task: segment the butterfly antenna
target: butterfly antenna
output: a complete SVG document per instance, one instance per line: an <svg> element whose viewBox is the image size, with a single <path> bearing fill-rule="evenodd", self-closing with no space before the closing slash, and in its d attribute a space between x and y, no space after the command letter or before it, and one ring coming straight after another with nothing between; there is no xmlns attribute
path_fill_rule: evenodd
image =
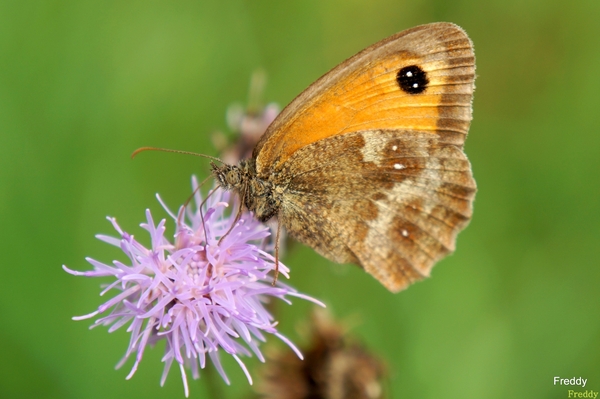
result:
<svg viewBox="0 0 600 399"><path fill-rule="evenodd" d="M156 147L140 147L133 152L131 156L132 159L136 157L139 153L146 151L159 151L176 153L188 155L192 155L202 157L224 164L226 163L219 158L203 154L196 153L188 151L178 150ZM202 211L202 207L206 202L207 199L214 193L216 189L211 191L199 206L199 210L206 240L207 234L206 227ZM189 203L198 190L202 187L211 176L210 176L205 179L202 182L192 193L188 198L183 206L184 210L189 204ZM181 224L181 219L184 213L183 211L178 217L178 224Z"/></svg>
<svg viewBox="0 0 600 399"><path fill-rule="evenodd" d="M132 159L140 153L147 151L159 151L176 153L188 155L192 155L201 157L209 159L225 164L226 163L219 158L203 154L196 153L188 151L169 149L165 148L153 147L140 147L133 152L131 156Z"/></svg>

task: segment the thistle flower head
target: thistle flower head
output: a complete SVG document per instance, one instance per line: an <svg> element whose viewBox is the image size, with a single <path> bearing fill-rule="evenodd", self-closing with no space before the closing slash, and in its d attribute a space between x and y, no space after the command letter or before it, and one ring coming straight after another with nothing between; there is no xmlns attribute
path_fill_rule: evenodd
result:
<svg viewBox="0 0 600 399"><path fill-rule="evenodd" d="M256 389L261 399L301 399L305 398L318 399L382 399L388 396L384 389L387 375L386 368L383 362L350 334L346 326L334 320L330 314L318 308L313 314L310 326L310 338L308 346L304 348L306 359L301 362L290 350L279 350L268 352L269 362L262 370L262 376Z"/></svg>
<svg viewBox="0 0 600 399"><path fill-rule="evenodd" d="M102 315L92 326L107 325L110 333L125 325L131 334L129 346L118 367L135 354L135 362L127 378L131 378L139 365L146 347L162 339L166 341L163 361L165 365L160 385L163 385L173 361L178 363L182 376L186 397L189 393L185 369L190 368L194 379L199 378L199 370L205 367L207 354L224 380L230 383L220 361L219 354L224 351L236 360L252 385L252 379L240 356L251 356L253 352L260 361L265 361L258 344L265 341L265 334L273 334L283 341L302 358L297 348L276 329L277 323L265 307L265 303L273 296L290 304L289 297L297 297L323 304L278 281L273 287L274 258L261 243L270 234L268 228L254 219L251 213L245 211L236 222L237 207L231 203L230 194L218 188L203 204L197 186L197 181L193 179L196 207L182 207L176 216L156 196L176 223L174 241L165 237L166 220L155 223L149 210L145 211L147 221L140 226L150 234L151 246L147 248L122 229L113 217L108 219L119 234L118 238L101 235L96 236L102 241L121 248L129 262L114 261L109 265L90 258L85 259L93 266L93 271L81 272L62 267L70 274L92 277L110 276L116 280L104 288L102 295L112 290L118 292L94 312L74 319L79 320ZM288 278L289 268L279 262L279 273Z"/></svg>

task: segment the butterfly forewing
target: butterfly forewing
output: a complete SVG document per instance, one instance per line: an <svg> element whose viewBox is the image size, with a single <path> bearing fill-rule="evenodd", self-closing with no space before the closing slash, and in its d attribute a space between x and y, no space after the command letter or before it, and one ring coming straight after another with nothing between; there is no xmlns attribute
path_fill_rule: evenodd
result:
<svg viewBox="0 0 600 399"><path fill-rule="evenodd" d="M437 23L417 27L397 34L371 46L333 69L312 85L287 106L269 128L254 151L259 175L267 175L272 170L277 170L297 150L311 143L330 136L362 130L385 129L407 129L431 132L437 131L457 145L463 145L471 117L471 104L474 76L474 55L470 40L461 28L449 23ZM417 95L402 90L396 76L404 68L416 65L426 73L428 81L426 89Z"/></svg>

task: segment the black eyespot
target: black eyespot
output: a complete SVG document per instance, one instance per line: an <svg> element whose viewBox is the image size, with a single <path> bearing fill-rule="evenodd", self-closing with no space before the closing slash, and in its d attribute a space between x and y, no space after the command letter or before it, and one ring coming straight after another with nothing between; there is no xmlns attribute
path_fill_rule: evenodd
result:
<svg viewBox="0 0 600 399"><path fill-rule="evenodd" d="M403 68L397 73L396 79L401 89L405 92L411 94L417 94L421 93L426 89L429 82L426 72L422 70L419 66L415 65L411 65Z"/></svg>

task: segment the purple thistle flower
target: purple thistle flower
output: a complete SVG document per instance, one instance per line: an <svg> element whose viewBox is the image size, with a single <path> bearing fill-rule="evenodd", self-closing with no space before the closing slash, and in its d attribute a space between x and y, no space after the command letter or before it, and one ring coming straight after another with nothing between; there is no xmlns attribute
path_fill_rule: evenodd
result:
<svg viewBox="0 0 600 399"><path fill-rule="evenodd" d="M122 249L129 259L130 265L117 261L111 266L86 257L95 270L84 272L74 271L63 265L63 269L72 275L92 277L111 276L117 278L102 291L101 296L113 289L121 291L93 312L73 319L78 320L91 318L111 310L109 314L96 320L92 327L107 325L110 333L127 324L131 339L124 357L116 368L121 367L130 356L135 353L135 362L127 379L133 376L143 356L145 348L162 339L166 340L165 354L162 359L165 365L161 381L161 387L174 360L179 364L186 397L189 393L185 368L190 368L194 379L200 378L199 369L205 367L207 354L225 382L230 383L218 357L221 350L231 355L241 367L252 385L252 379L239 355L251 356L253 352L262 363L264 358L258 344L265 341L265 333L273 334L288 345L302 359L302 354L289 340L277 331L277 323L264 305L272 296L291 304L289 297L299 297L324 306L321 302L302 294L280 282L273 286L274 257L258 244L270 235L268 228L260 223L248 212L244 212L238 222L231 228L238 210L234 202L231 212L226 212L230 205L231 195L218 187L202 208L203 221L199 209L202 199L197 189L197 180L192 178L196 207L181 207L177 216L171 212L157 195L159 202L177 223L174 244L164 236L166 223L164 219L155 225L149 210L146 211L147 222L140 225L151 235L151 248L146 248L120 227L114 218L108 218L121 238L98 235L98 239ZM279 273L289 279L289 269L279 262Z"/></svg>

